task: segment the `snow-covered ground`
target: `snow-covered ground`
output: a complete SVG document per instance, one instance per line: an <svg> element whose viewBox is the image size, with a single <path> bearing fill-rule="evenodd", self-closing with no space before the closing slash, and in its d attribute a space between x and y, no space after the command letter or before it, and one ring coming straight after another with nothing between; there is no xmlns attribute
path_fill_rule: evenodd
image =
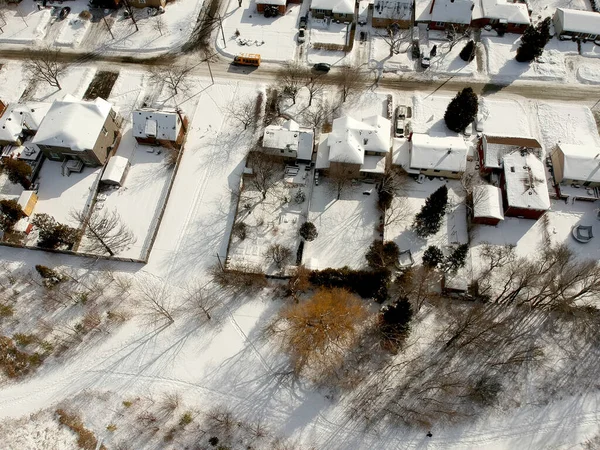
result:
<svg viewBox="0 0 600 450"><path fill-rule="evenodd" d="M591 84L600 84L600 63L587 63L579 66L577 73L577 77L582 83Z"/></svg>
<svg viewBox="0 0 600 450"><path fill-rule="evenodd" d="M590 10L589 0L528 0L527 5L532 10L531 17L535 21L554 15L556 8L560 8L584 10Z"/></svg>
<svg viewBox="0 0 600 450"><path fill-rule="evenodd" d="M366 266L365 254L373 241L379 238L378 226L380 213L377 207L377 197L374 185L360 182L344 188L341 198L337 199L337 187L324 176L322 182L313 188L308 220L314 223L319 234L315 241L305 243L303 262L312 269L339 268L347 266L353 269L359 269ZM371 195L364 195L365 191L369 191Z"/></svg>
<svg viewBox="0 0 600 450"><path fill-rule="evenodd" d="M540 102L538 106L538 117L543 145L547 151L550 150L559 142L570 144L587 144L596 146L600 146L600 138L598 134L598 130L591 111L588 107L571 104L551 103Z"/></svg>
<svg viewBox="0 0 600 450"><path fill-rule="evenodd" d="M0 43L22 44L29 45L40 40L45 36L47 27L50 21L54 20L49 9L38 10L36 2L30 1L24 1L17 3L10 3L5 10L5 16L6 24L2 28L2 32L0 35Z"/></svg>

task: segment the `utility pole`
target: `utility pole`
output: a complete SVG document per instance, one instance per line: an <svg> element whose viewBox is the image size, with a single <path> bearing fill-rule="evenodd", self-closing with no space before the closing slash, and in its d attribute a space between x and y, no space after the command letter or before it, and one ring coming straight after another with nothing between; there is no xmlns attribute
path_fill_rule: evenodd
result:
<svg viewBox="0 0 600 450"><path fill-rule="evenodd" d="M110 27L108 23L104 14L102 14L102 17L105 24L109 33L110 34L112 39L114 40L114 36Z"/></svg>
<svg viewBox="0 0 600 450"><path fill-rule="evenodd" d="M129 0L124 0L124 2L126 9L128 12L136 29L136 31L139 31L136 21L134 17L133 11L128 1Z"/></svg>
<svg viewBox="0 0 600 450"><path fill-rule="evenodd" d="M214 80L210 64L210 58L209 56L206 60L209 72L211 79L212 84L214 85Z"/></svg>
<svg viewBox="0 0 600 450"><path fill-rule="evenodd" d="M218 18L220 27L222 35L223 42L224 44L224 48L226 48L226 42L225 38L224 33L222 22L222 18L220 14L219 13Z"/></svg>

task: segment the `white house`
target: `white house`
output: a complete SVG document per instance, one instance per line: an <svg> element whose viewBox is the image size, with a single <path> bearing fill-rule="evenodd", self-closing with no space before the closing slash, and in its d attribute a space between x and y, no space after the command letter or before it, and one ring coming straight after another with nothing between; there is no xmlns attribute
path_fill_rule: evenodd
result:
<svg viewBox="0 0 600 450"><path fill-rule="evenodd" d="M411 140L409 166L411 170L416 171L428 176L435 176L451 178L460 178L466 169L466 164L468 149L463 137L459 136L431 136L426 134L414 133Z"/></svg>
<svg viewBox="0 0 600 450"><path fill-rule="evenodd" d="M38 130L39 126L52 104L40 102L27 102L20 104L9 104L0 118L0 145L14 144L19 145L23 142L23 135L29 134L32 135Z"/></svg>
<svg viewBox="0 0 600 450"><path fill-rule="evenodd" d="M472 16L472 26L482 28L486 26L490 26L497 29L502 29L507 32L514 33L523 33L530 23L529 11L526 3L522 1L498 0L475 0Z"/></svg>
<svg viewBox="0 0 600 450"><path fill-rule="evenodd" d="M314 18L323 18L328 17L345 22L354 20L355 14L356 4L354 0L312 0L310 7L310 10Z"/></svg>
<svg viewBox="0 0 600 450"><path fill-rule="evenodd" d="M574 39L595 40L599 38L600 34L600 13L594 12L561 8L557 8L554 15L553 19L556 35L561 39Z"/></svg>
<svg viewBox="0 0 600 450"><path fill-rule="evenodd" d="M302 128L294 121L290 119L285 121L282 125L270 125L266 127L263 136L262 146L265 152L285 158L295 159L305 162L309 162L312 158L314 143L314 135L313 130Z"/></svg>
<svg viewBox="0 0 600 450"><path fill-rule="evenodd" d="M372 116L359 121L348 116L344 116L333 121L332 130L327 136L326 143L322 140L318 151L322 154L317 157L318 168L331 172L342 173L352 177L384 175L391 146L391 121L381 116Z"/></svg>

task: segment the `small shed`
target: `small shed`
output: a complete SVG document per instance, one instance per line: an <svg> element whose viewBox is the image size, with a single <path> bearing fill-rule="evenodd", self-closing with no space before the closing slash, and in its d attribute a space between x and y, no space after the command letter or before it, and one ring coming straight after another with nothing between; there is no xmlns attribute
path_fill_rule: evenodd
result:
<svg viewBox="0 0 600 450"><path fill-rule="evenodd" d="M24 190L21 194L17 202L21 208L24 214L29 217L32 213L38 200L38 198L35 191L29 190Z"/></svg>
<svg viewBox="0 0 600 450"><path fill-rule="evenodd" d="M504 216L502 200L502 193L500 188L492 185L478 185L473 188L473 213L472 222L475 223L489 225L496 225L502 220L504 220Z"/></svg>
<svg viewBox="0 0 600 450"><path fill-rule="evenodd" d="M101 178L101 182L108 185L119 186L123 185L128 172L130 167L130 163L128 159L122 156L114 155L109 161Z"/></svg>

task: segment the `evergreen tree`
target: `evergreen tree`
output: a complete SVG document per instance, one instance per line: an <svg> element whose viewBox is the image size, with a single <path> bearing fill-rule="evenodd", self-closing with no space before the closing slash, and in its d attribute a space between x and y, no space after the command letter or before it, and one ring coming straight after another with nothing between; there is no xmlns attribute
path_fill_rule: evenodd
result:
<svg viewBox="0 0 600 450"><path fill-rule="evenodd" d="M6 173L8 178L12 183L19 184L26 189L30 188L31 182L30 177L32 173L32 168L25 162L21 160L9 158L4 161L3 165L3 169Z"/></svg>
<svg viewBox="0 0 600 450"><path fill-rule="evenodd" d="M71 246L77 241L79 234L77 229L59 223L52 217L47 214L43 213L34 216L31 222L39 231L39 239L37 245L40 247L54 249L61 245Z"/></svg>
<svg viewBox="0 0 600 450"><path fill-rule="evenodd" d="M460 245L449 255L444 263L444 267L445 271L451 273L455 273L459 269L465 266L466 260L468 253L468 243Z"/></svg>
<svg viewBox="0 0 600 450"><path fill-rule="evenodd" d="M423 238L436 233L439 231L445 211L447 205L448 193L446 185L443 185L428 197L425 204L415 218L413 226L416 232Z"/></svg>
<svg viewBox="0 0 600 450"><path fill-rule="evenodd" d="M402 335L408 332L413 313L412 307L407 298L402 297L394 303L384 308L380 316L380 328L383 333L389 336L395 336Z"/></svg>
<svg viewBox="0 0 600 450"><path fill-rule="evenodd" d="M444 260L444 256L441 250L437 247L432 245L427 248L424 253L422 257L423 265L429 268L436 268L441 265Z"/></svg>
<svg viewBox="0 0 600 450"><path fill-rule="evenodd" d="M20 206L17 201L13 200L0 200L0 230L7 231L11 231L18 220L25 216Z"/></svg>
<svg viewBox="0 0 600 450"><path fill-rule="evenodd" d="M516 58L517 62L529 62L542 55L544 47L550 39L550 30L551 20L549 16L541 22L536 25L538 26L529 25L526 29L521 38L521 44L517 51Z"/></svg>
<svg viewBox="0 0 600 450"><path fill-rule="evenodd" d="M318 234L316 227L312 222L305 222L300 228L299 232L301 237L307 241L312 241L317 238Z"/></svg>
<svg viewBox="0 0 600 450"><path fill-rule="evenodd" d="M385 243L379 240L374 240L365 256L370 267L374 269L384 269L397 263L400 253L399 249L396 243L389 241Z"/></svg>
<svg viewBox="0 0 600 450"><path fill-rule="evenodd" d="M475 57L475 44L473 40L469 40L465 46L461 51L459 55L462 60L468 62L472 62Z"/></svg>
<svg viewBox="0 0 600 450"><path fill-rule="evenodd" d="M444 118L447 127L451 130L459 133L464 131L467 126L475 120L478 110L478 98L471 88L467 87L457 94L449 104L445 113Z"/></svg>

